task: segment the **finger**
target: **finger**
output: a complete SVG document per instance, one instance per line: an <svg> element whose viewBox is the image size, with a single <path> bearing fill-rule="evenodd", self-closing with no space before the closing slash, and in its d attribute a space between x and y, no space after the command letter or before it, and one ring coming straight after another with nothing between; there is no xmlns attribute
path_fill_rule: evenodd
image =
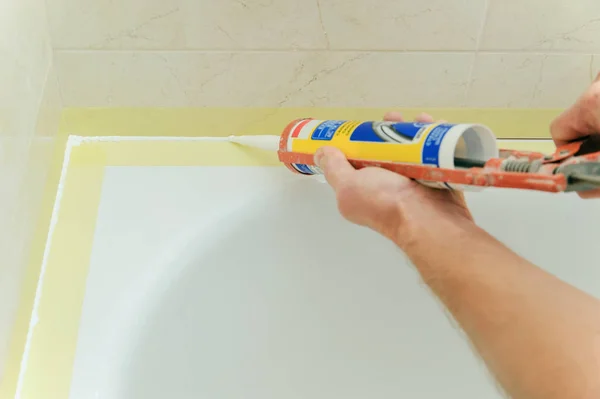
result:
<svg viewBox="0 0 600 399"><path fill-rule="evenodd" d="M594 190L579 192L578 195L583 199L599 199L600 197L600 189L596 189Z"/></svg>
<svg viewBox="0 0 600 399"><path fill-rule="evenodd" d="M415 119L417 122L426 123L432 123L434 122L434 118L430 115L426 113L422 112L422 113L418 115Z"/></svg>
<svg viewBox="0 0 600 399"><path fill-rule="evenodd" d="M588 135L594 133L598 130L600 123L600 96L600 88L594 82L591 87L577 100L575 104L560 114L550 125L550 130L552 137L557 145L562 145L568 142ZM596 82L600 82L600 75L596 78Z"/></svg>
<svg viewBox="0 0 600 399"><path fill-rule="evenodd" d="M393 111L391 112L387 112L384 116L384 121L401 122L405 121L404 120L402 114L398 112Z"/></svg>
<svg viewBox="0 0 600 399"><path fill-rule="evenodd" d="M568 109L562 113L552 122L550 126L550 130L551 136L557 146L563 145L576 138L581 135L578 131L574 129L572 121L579 117L576 114L576 110L573 106L572 108Z"/></svg>
<svg viewBox="0 0 600 399"><path fill-rule="evenodd" d="M315 154L315 163L322 169L326 179L333 189L337 191L340 186L351 177L355 170L348 161L343 153L339 150L333 147L321 147Z"/></svg>
<svg viewBox="0 0 600 399"><path fill-rule="evenodd" d="M551 135L556 145L558 146L566 144L572 141L586 136L595 132L595 122L590 122L588 117L586 118L585 108L578 103L576 105L565 111L551 123L550 128Z"/></svg>
<svg viewBox="0 0 600 399"><path fill-rule="evenodd" d="M600 82L600 72L599 72L594 81L595 82Z"/></svg>

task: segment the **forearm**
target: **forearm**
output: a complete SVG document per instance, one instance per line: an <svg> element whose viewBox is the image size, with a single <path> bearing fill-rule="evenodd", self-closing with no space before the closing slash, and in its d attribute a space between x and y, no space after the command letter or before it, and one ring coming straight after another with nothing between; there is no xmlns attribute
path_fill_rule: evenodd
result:
<svg viewBox="0 0 600 399"><path fill-rule="evenodd" d="M416 266L424 280L447 307L468 335L475 347L504 388L515 398L600 398L600 301L561 281L518 256L496 240L470 222L461 225L445 225L419 232L412 231L413 239L403 248Z"/></svg>

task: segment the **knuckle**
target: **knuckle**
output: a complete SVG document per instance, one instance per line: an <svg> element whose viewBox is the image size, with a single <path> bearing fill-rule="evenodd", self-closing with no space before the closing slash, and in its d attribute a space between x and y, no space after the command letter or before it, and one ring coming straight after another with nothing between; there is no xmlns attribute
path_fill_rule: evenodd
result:
<svg viewBox="0 0 600 399"><path fill-rule="evenodd" d="M583 107L588 110L592 110L597 111L600 107L600 84L598 87L588 91L584 96L582 100Z"/></svg>
<svg viewBox="0 0 600 399"><path fill-rule="evenodd" d="M340 202L338 200L338 208L341 215L346 219L352 222L354 221L354 216L355 216L352 208L348 203Z"/></svg>

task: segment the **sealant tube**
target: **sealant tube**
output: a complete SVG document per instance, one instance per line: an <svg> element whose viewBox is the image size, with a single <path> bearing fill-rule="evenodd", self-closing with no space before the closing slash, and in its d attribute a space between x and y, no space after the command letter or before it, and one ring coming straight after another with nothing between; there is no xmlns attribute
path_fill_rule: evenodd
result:
<svg viewBox="0 0 600 399"><path fill-rule="evenodd" d="M280 151L310 154L314 154L320 147L327 146L337 147L349 158L378 161L419 164L432 167L452 169L457 168L454 158L467 158L483 162L499 155L496 138L492 131L485 126L477 124L463 124L373 121L364 122L354 121L301 119L290 123L282 133ZM322 174L320 169L314 165L296 164L285 164L288 168L297 173L308 175ZM432 187L462 190L481 189L475 187L436 182L420 182Z"/></svg>

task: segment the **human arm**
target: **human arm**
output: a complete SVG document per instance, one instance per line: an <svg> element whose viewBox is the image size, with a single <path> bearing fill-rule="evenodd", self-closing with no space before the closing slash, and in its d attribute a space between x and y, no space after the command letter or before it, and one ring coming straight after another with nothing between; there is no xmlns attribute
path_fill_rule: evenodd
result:
<svg viewBox="0 0 600 399"><path fill-rule="evenodd" d="M336 193L340 212L352 222L372 228L395 242L410 258L426 283L442 301L467 334L478 352L506 391L514 398L600 398L600 301L563 282L520 257L475 225L461 193L445 190L433 190L390 172L377 168L353 169L340 152L332 148L325 148L317 154L316 159ZM399 120L399 115L388 115L388 119ZM430 121L428 116L422 116L422 121Z"/></svg>
<svg viewBox="0 0 600 399"><path fill-rule="evenodd" d="M424 281L442 301L469 337L474 347L505 390L514 398L600 398L600 301L565 283L517 255L472 223L444 224L416 233L410 226L405 228L418 238L402 247L416 266Z"/></svg>

